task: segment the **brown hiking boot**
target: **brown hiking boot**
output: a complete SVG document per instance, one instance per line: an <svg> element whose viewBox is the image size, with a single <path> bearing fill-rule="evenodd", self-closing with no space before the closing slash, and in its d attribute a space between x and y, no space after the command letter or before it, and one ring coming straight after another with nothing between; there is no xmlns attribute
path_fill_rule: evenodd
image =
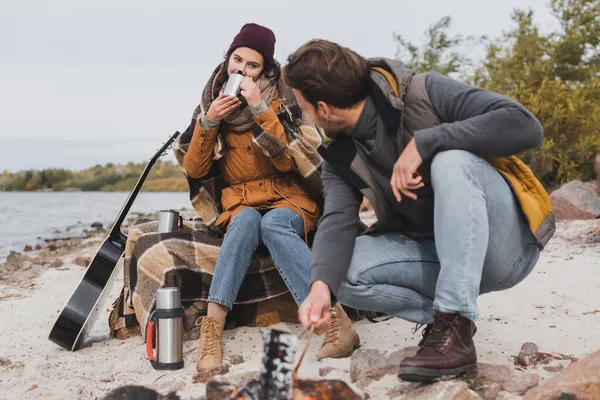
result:
<svg viewBox="0 0 600 400"><path fill-rule="evenodd" d="M432 328L433 328L433 324L427 324L420 334L422 334L422 338L418 344L418 348L422 347ZM413 333L414 334L419 329L423 327L423 325L422 324L418 324L415 329Z"/></svg>
<svg viewBox="0 0 600 400"><path fill-rule="evenodd" d="M400 363L399 377L406 381L422 382L432 381L464 375L473 376L477 375L477 359L475 347L472 339L476 329L474 322L456 314L436 312L433 325L424 336L421 346L414 357L407 357Z"/></svg>
<svg viewBox="0 0 600 400"><path fill-rule="evenodd" d="M222 338L224 326L224 320L205 316L200 318L198 321L201 326L196 367L198 373L194 379L198 381L209 377L227 372L228 366L222 363Z"/></svg>
<svg viewBox="0 0 600 400"><path fill-rule="evenodd" d="M359 346L360 342L358 335L352 326L352 323L340 303L337 303L336 306L330 309L330 324L329 328L325 334L324 340L318 354L318 361L327 358L345 358L351 356L354 350Z"/></svg>

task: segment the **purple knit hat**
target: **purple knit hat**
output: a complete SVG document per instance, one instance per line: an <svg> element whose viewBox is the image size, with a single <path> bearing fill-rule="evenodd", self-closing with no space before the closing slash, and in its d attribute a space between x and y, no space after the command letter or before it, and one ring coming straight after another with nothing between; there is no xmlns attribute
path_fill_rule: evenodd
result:
<svg viewBox="0 0 600 400"><path fill-rule="evenodd" d="M261 53L265 60L266 64L274 64L274 49L276 40L273 31L263 26L253 23L247 23L242 27L240 31L235 37L228 51L230 53L237 48L242 47L246 47L251 48Z"/></svg>

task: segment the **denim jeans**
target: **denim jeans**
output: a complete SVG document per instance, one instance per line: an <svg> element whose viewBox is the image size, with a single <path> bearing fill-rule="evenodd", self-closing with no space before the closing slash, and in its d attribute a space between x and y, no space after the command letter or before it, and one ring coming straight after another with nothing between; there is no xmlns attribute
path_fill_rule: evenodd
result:
<svg viewBox="0 0 600 400"><path fill-rule="evenodd" d="M359 236L356 241L352 260L347 276L338 291L338 300L346 305L369 311L378 311L418 323L432 323L434 311L458 313L472 321L478 318L477 298L479 294L507 289L519 283L532 271L539 257L540 250L516 199L503 177L483 159L465 151L453 150L438 153L432 161L431 176L435 196L434 211L434 240L413 240L399 233Z"/></svg>
<svg viewBox="0 0 600 400"><path fill-rule="evenodd" d="M263 214L254 209L246 208L237 213L230 223L229 228L219 252L209 293L208 301L226 306L231 309L236 298L250 263L253 254L261 242L267 247L276 267L290 291L296 303L300 305L308 294L310 279L310 272L311 252L304 240L304 225L303 220L297 212L287 208L279 208L273 209Z"/></svg>

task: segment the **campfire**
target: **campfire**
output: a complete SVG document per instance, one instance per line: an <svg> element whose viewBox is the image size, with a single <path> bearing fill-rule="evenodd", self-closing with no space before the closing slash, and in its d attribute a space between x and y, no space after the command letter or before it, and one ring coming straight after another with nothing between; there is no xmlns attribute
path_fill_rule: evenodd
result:
<svg viewBox="0 0 600 400"><path fill-rule="evenodd" d="M246 385L239 387L234 387L226 383L213 381L207 383L207 399L226 399L241 400L290 399L315 400L319 399L334 400L358 400L363 398L357 394L344 382L340 380L319 380L299 379L298 370L309 344L312 331L304 331L298 338L296 335L268 328L262 328L261 332L264 344L261 370L257 378L252 380ZM299 340L305 335L307 336L306 343L299 357L295 362Z"/></svg>

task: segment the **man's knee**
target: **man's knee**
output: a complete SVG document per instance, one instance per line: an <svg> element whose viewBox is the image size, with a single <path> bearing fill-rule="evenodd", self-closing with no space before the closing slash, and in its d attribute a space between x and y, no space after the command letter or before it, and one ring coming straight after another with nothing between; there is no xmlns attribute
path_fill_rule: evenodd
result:
<svg viewBox="0 0 600 400"><path fill-rule="evenodd" d="M357 302L359 302L359 297L360 291L359 287L352 283L346 278L340 285L336 293L336 299L341 303L350 307L356 307Z"/></svg>
<svg viewBox="0 0 600 400"><path fill-rule="evenodd" d="M436 154L433 159L431 165L431 178L434 189L440 189L446 187L451 187L455 188L463 182L467 182L473 179L472 166L479 164L480 167L487 164L485 160L467 151L461 150L448 150Z"/></svg>

